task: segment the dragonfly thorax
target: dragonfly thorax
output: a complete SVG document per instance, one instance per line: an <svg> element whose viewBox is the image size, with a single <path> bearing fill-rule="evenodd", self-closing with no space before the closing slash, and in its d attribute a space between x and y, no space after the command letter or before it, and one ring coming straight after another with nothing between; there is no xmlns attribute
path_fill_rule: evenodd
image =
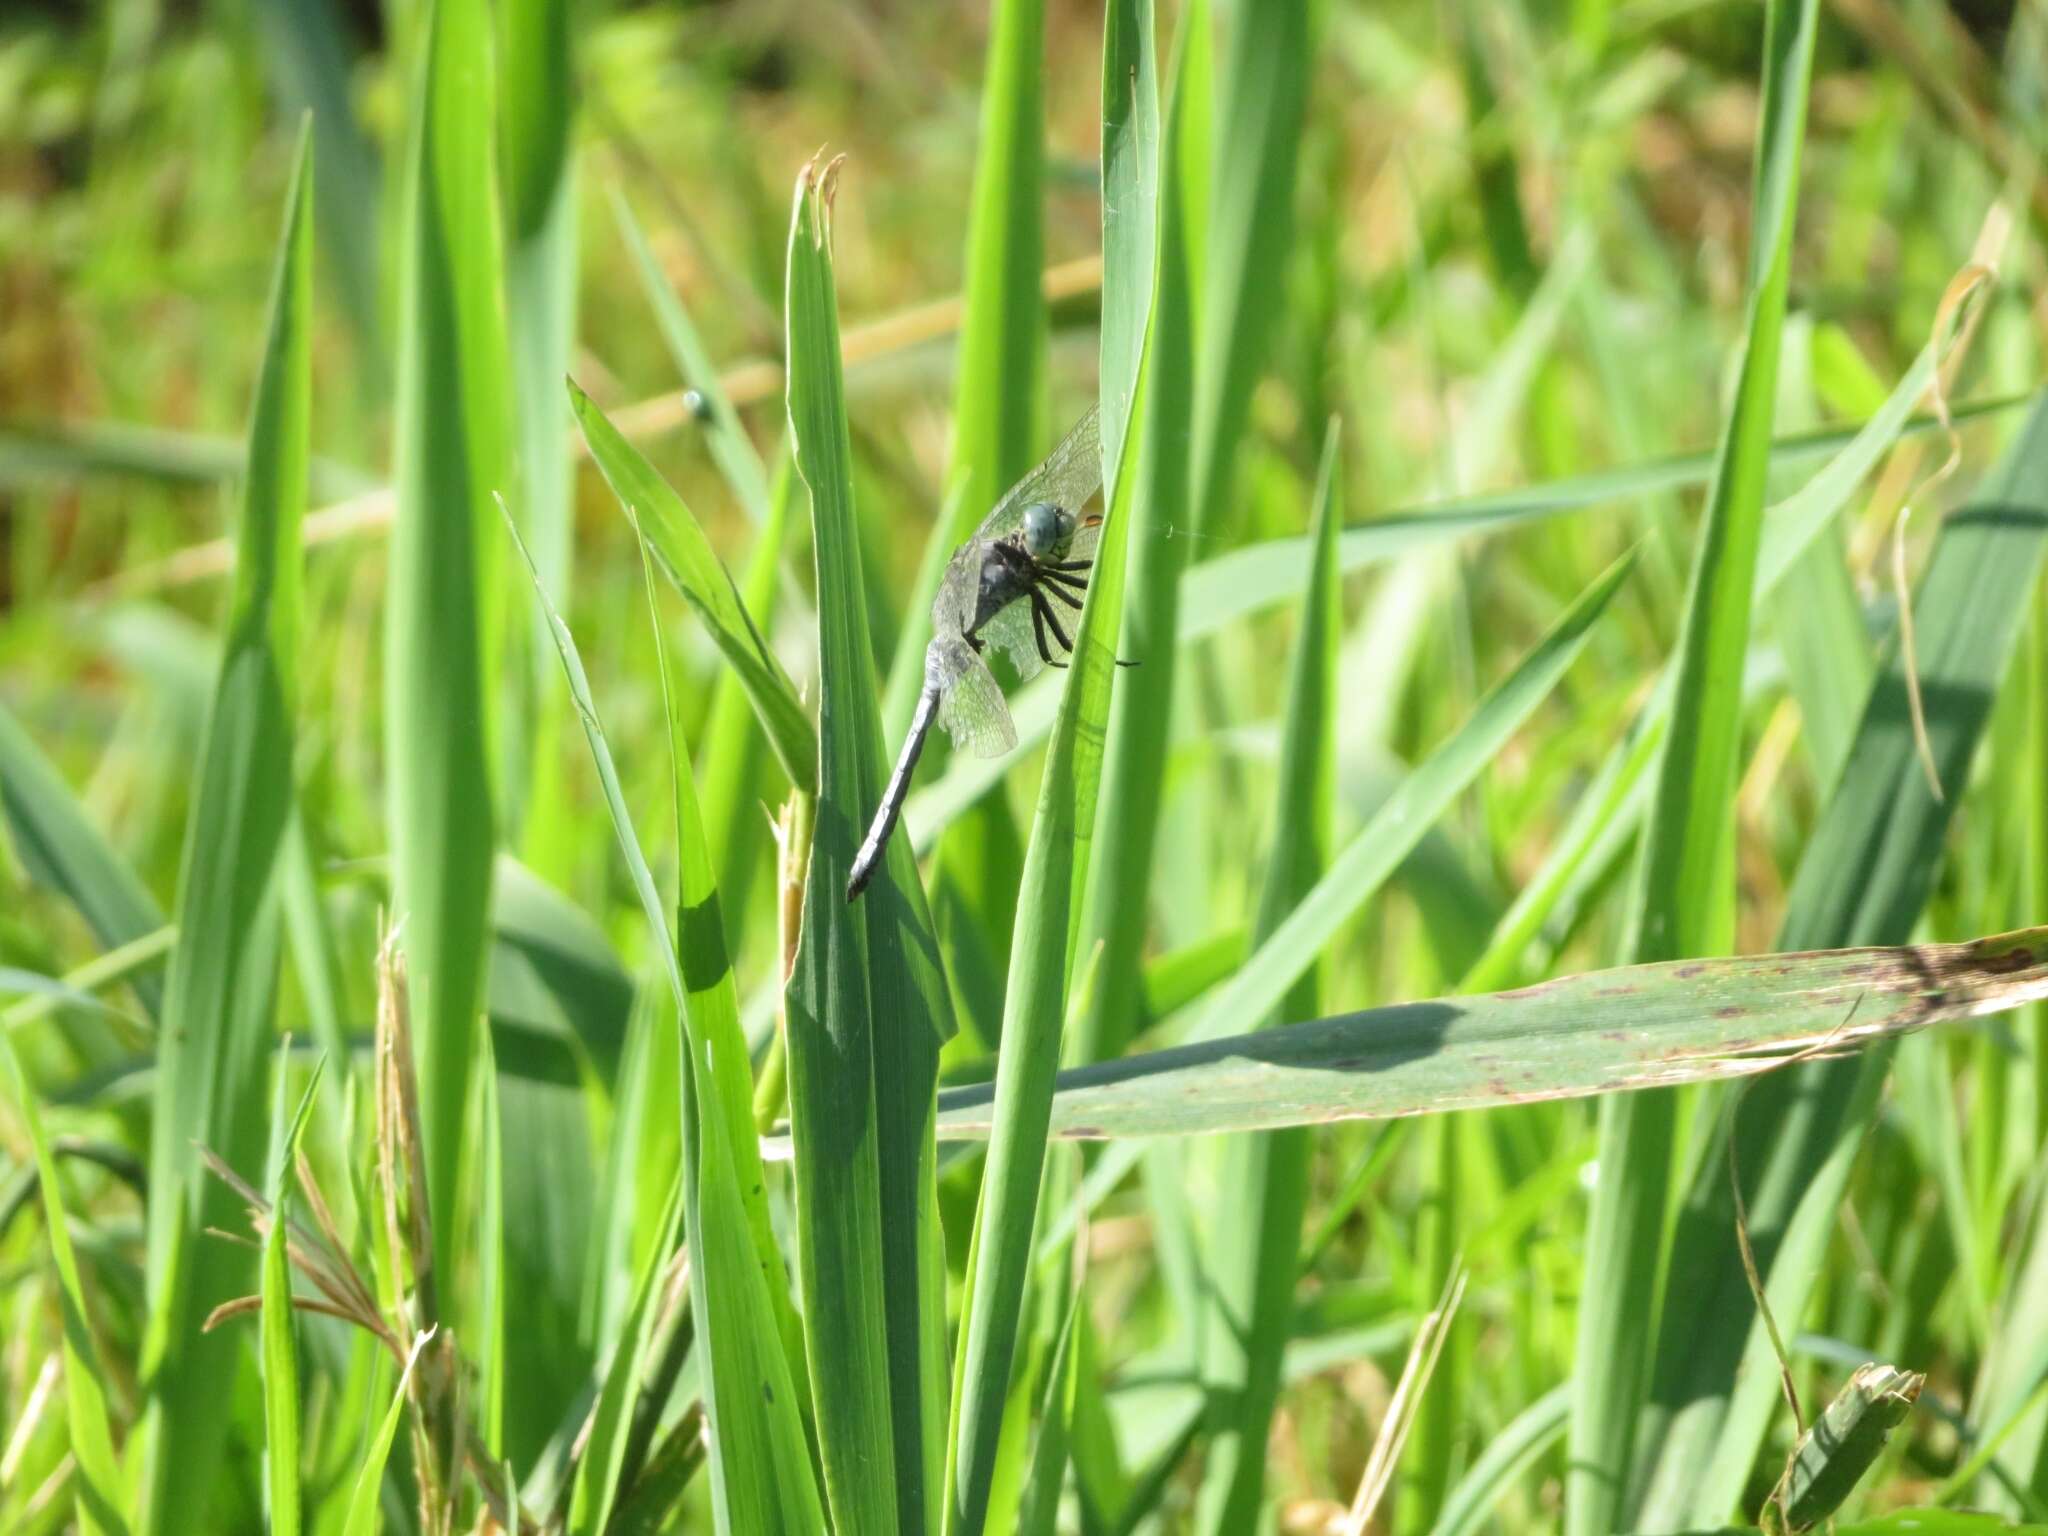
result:
<svg viewBox="0 0 2048 1536"><path fill-rule="evenodd" d="M1010 604L1030 594L1035 560L1028 549L1025 535L1021 534L995 542L986 549L981 564L975 618L969 634L977 634L986 623Z"/></svg>

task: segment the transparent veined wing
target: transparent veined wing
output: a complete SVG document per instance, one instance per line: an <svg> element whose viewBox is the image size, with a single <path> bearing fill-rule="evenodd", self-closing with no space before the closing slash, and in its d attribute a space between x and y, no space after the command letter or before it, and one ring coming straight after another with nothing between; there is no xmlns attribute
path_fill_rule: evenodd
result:
<svg viewBox="0 0 2048 1536"><path fill-rule="evenodd" d="M1032 623L1032 603L1028 595L1011 602L983 626L979 636L985 644L1005 651L1014 665L1020 684L1036 676L1043 668ZM1063 659L1067 651L1049 629L1045 632L1047 648L1056 659ZM1062 626L1071 637L1075 627L1063 617ZM1072 613L1062 605L1062 613Z"/></svg>
<svg viewBox="0 0 2048 1536"><path fill-rule="evenodd" d="M1002 498L976 531L976 539L987 544L1015 532L1022 522L1023 508L1033 503L1047 503L1077 515L1101 488L1101 458L1097 407L1092 405L1045 460L1016 484ZM1085 557L1070 551L1070 558Z"/></svg>
<svg viewBox="0 0 2048 1536"><path fill-rule="evenodd" d="M942 634L934 638L926 652L926 682L940 689L940 722L948 732L956 749L981 757L998 757L1017 745L1015 726L1000 688L981 657L961 638Z"/></svg>
<svg viewBox="0 0 2048 1536"><path fill-rule="evenodd" d="M978 602L981 568L986 547L978 537L959 547L950 559L933 600L932 619L934 634L943 637L962 637L972 625Z"/></svg>

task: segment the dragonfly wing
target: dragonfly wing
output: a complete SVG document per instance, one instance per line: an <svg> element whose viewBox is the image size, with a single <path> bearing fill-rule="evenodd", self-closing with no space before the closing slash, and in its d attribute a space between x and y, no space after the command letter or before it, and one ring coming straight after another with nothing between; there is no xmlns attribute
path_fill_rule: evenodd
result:
<svg viewBox="0 0 2048 1536"><path fill-rule="evenodd" d="M940 687L940 719L958 749L980 757L997 757L1012 749L1017 742L1014 724L1001 690L981 657L961 639L941 636L933 640L927 652L927 681Z"/></svg>
<svg viewBox="0 0 2048 1536"><path fill-rule="evenodd" d="M977 530L976 538L986 544L1013 533L1021 526L1023 509L1033 503L1045 502L1075 514L1095 495L1101 484L1101 457L1097 408L1092 405L1049 456L1004 495Z"/></svg>
<svg viewBox="0 0 2048 1536"><path fill-rule="evenodd" d="M1031 619L1032 601L1028 595L1011 602L982 627L980 634L985 643L994 645L1007 653L1016 670L1020 683L1029 680L1042 670L1043 665ZM1064 653L1057 639L1049 630L1046 635L1047 647L1057 659Z"/></svg>
<svg viewBox="0 0 2048 1536"><path fill-rule="evenodd" d="M932 621L935 635L956 638L963 636L972 625L978 602L981 568L986 547L978 537L960 546L950 559L933 600Z"/></svg>

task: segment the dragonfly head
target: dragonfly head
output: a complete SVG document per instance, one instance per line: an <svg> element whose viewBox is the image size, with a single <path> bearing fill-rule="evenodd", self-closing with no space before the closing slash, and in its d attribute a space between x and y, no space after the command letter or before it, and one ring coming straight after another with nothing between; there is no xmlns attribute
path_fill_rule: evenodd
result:
<svg viewBox="0 0 2048 1536"><path fill-rule="evenodd" d="M1051 503L1033 502L1023 509L1022 532L1026 550L1035 559L1044 559L1053 555L1069 541L1075 528L1074 516Z"/></svg>

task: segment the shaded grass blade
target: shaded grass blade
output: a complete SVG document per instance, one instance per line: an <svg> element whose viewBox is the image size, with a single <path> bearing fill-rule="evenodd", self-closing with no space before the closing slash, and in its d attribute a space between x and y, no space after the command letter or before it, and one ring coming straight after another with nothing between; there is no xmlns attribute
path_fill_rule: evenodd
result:
<svg viewBox="0 0 2048 1536"><path fill-rule="evenodd" d="M5 813L11 845L31 880L64 896L74 905L103 946L112 951L165 929L168 920L136 873L89 820L72 790L4 705L0 703L0 811ZM153 971L133 975L132 986L153 1021L160 1018L164 985Z"/></svg>
<svg viewBox="0 0 2048 1536"><path fill-rule="evenodd" d="M1051 736L1017 903L996 1076L993 1127L976 1218L973 1262L963 1315L946 1531L978 1536L986 1523L1033 1247L1053 1082L1057 1072L1073 957L1069 952L1077 885L1092 838L1102 739L1117 673L1113 638L1120 619L1134 475L1127 474L1114 488L1075 641L1066 687Z"/></svg>
<svg viewBox="0 0 2048 1536"><path fill-rule="evenodd" d="M1747 316L1733 409L1720 445L1680 638L1671 720L1645 830L1631 948L1638 962L1725 953L1734 940L1735 800L1741 750L1741 691L1764 510L1781 337L1784 323L1819 0L1773 0L1767 11L1761 128L1755 179ZM1667 1095L1614 1098L1602 1106L1599 1169L1589 1222L1575 1360L1565 1524L1566 1536L1604 1536L1623 1525L1636 1425L1646 1391L1658 1317L1655 1292L1662 1258L1676 1106Z"/></svg>
<svg viewBox="0 0 2048 1536"><path fill-rule="evenodd" d="M71 1453L77 1463L75 1504L79 1530L86 1536L125 1536L128 1526L122 1515L123 1489L113 1454L105 1379L85 1303L63 1198L35 1093L27 1081L7 1031L0 1028L0 1054L29 1139L53 1257L58 1274L66 1409Z"/></svg>
<svg viewBox="0 0 2048 1536"><path fill-rule="evenodd" d="M475 1065L494 846L491 713L496 562L484 537L494 495L508 492L509 366L502 291L503 253L495 174L491 15L483 0L435 0L427 16L407 203L395 450L396 511L391 534L385 638L387 805L394 906L409 966L436 1274L449 1316L460 1319L458 1266L463 1135Z"/></svg>
<svg viewBox="0 0 2048 1536"><path fill-rule="evenodd" d="M884 782L884 754L859 559L830 237L835 172L812 164L797 178L787 251L788 419L797 470L810 501L818 603L819 719L816 804L797 958L786 994L789 1088L805 1335L831 1516L841 1536L936 1530L944 1431L943 1264L936 1209L932 1123L938 1046L953 1031L950 1003L909 841L893 838L882 871L857 904L843 898L853 856Z"/></svg>
<svg viewBox="0 0 2048 1536"><path fill-rule="evenodd" d="M300 576L300 530L305 508L311 384L312 175L309 128L303 128L272 284L268 336L256 386L239 529L237 575L179 872L179 930L165 989L152 1128L146 1259L149 1312L141 1374L148 1385L141 1526L159 1532L205 1528L206 1500L191 1491L214 1486L228 1421L220 1406L231 1398L244 1357L230 1338L202 1334L200 1325L217 1304L254 1290L243 1251L202 1237L205 1228L232 1226L233 1197L203 1174L197 1148L206 1145L235 1167L253 1168L264 1143L263 1065L281 949L278 874L293 803L292 750Z"/></svg>
<svg viewBox="0 0 2048 1536"><path fill-rule="evenodd" d="M1200 1501L1203 1528L1221 1534L1255 1529L1263 1496L1267 1444L1286 1345L1292 1335L1299 1246L1308 1194L1310 1144L1306 1132L1293 1129L1255 1138L1232 1138L1221 1148L1223 1197L1210 1230L1204 1264L1214 1301L1204 1362L1205 1389L1227 1408L1208 1452ZM1328 860L1336 800L1337 658L1341 616L1335 533L1340 521L1338 432L1333 421L1327 432L1310 522L1314 553L1289 683L1281 752L1273 845L1253 929L1253 946L1262 945L1313 887ZM1292 985L1268 1023L1315 1017L1321 1007L1319 982L1311 969Z"/></svg>
<svg viewBox="0 0 2048 1536"><path fill-rule="evenodd" d="M1052 1133L1072 1140L1177 1136L1417 1115L1737 1078L1768 1072L1787 1056L1819 1042L1875 1060L1884 1041L1919 1028L2002 1013L2048 996L2048 929L2034 928L1958 944L1811 951L1627 967L1558 979L1514 991L1389 1005L1308 1022L1177 1046L1062 1072L1052 1110ZM984 1085L943 1094L939 1133L947 1139L976 1139L991 1132L991 1093Z"/></svg>
<svg viewBox="0 0 2048 1536"><path fill-rule="evenodd" d="M665 574L691 604L744 687L790 781L809 794L816 786L817 734L793 684L748 613L733 582L689 510L640 454L571 380L569 388L572 409L595 458L624 509L650 540Z"/></svg>

